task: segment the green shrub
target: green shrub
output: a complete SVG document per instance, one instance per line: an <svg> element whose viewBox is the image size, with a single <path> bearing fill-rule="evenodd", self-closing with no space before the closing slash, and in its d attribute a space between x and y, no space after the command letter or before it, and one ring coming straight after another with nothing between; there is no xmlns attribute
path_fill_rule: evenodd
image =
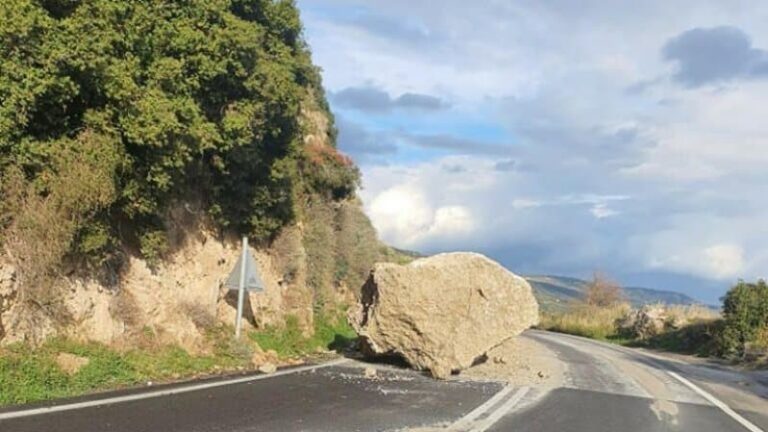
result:
<svg viewBox="0 0 768 432"><path fill-rule="evenodd" d="M768 284L763 280L759 280L755 283L740 281L730 289L723 299L723 305L724 327L719 336L719 350L722 355L735 355L741 357L745 355L748 345L757 342L758 337L762 335L762 331L768 324Z"/></svg>
<svg viewBox="0 0 768 432"><path fill-rule="evenodd" d="M722 332L724 321L720 319L715 320L699 321L690 323L678 329L670 329L637 344L644 346L668 351L701 356L710 356L718 354L718 335Z"/></svg>
<svg viewBox="0 0 768 432"><path fill-rule="evenodd" d="M353 194L359 183L357 168L335 149L332 119L321 88L319 69L312 64L309 49L303 40L298 11L293 1L166 2L158 0L131 2L100 0L81 2L19 0L0 4L0 241L9 245L21 264L28 263L40 273L52 273L67 255L96 255L90 262L101 263L118 249L139 250L154 265L169 248L164 232L169 224L169 211L181 202L200 199L202 208L221 228L267 241L294 219L307 191L329 200L340 200ZM312 146L305 145L302 119L307 109L329 121L327 129ZM24 268L22 285L48 287ZM41 304L39 292L31 298Z"/></svg>

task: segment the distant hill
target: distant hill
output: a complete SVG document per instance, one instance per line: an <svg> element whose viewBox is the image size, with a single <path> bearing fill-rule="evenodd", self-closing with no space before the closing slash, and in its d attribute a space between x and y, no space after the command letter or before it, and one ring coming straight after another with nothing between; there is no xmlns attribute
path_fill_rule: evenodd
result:
<svg viewBox="0 0 768 432"><path fill-rule="evenodd" d="M536 297L543 310L548 311L564 310L572 301L581 300L589 282L577 278L547 275L541 276L536 276L526 276L527 281L532 285ZM634 306L640 306L653 303L678 304L686 305L702 303L687 295L676 292L639 287L622 287L627 299Z"/></svg>

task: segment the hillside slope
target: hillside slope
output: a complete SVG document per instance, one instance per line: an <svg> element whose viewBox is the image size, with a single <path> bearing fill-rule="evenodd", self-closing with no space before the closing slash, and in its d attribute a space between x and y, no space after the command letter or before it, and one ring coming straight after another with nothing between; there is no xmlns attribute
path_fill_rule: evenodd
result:
<svg viewBox="0 0 768 432"><path fill-rule="evenodd" d="M255 327L282 325L289 318L311 333L316 312L338 309L355 296L374 261L403 258L381 244L356 195L360 173L350 159L336 150L336 129L322 88L319 70L313 65L295 2L288 0L167 1L117 2L104 0L0 2L0 345L16 342L40 343L56 335L126 345L147 335L194 350L205 350L203 334L218 323L230 324L234 313L231 294L220 285L236 259L239 237L249 235L264 276L265 292L248 296L246 320Z"/></svg>
<svg viewBox="0 0 768 432"><path fill-rule="evenodd" d="M589 282L581 279L569 277L545 275L537 275L525 277L532 286L537 299L543 310L555 311L565 309L569 303L582 299ZM641 306L646 304L659 303L688 305L701 303L683 293L639 287L623 287L627 300L634 306Z"/></svg>

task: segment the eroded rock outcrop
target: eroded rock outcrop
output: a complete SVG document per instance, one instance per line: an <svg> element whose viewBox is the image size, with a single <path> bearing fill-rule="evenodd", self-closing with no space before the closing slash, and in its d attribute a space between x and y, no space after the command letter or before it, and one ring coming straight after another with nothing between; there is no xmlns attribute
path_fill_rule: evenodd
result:
<svg viewBox="0 0 768 432"><path fill-rule="evenodd" d="M240 254L237 241L223 241L198 226L188 230L198 235L188 235L169 259L152 271L143 259L130 256L119 279L119 286L109 288L92 279L61 277L51 289L61 293L57 301L60 309L68 318L60 323L33 302L23 302L18 299L14 266L0 262L0 346L21 342L38 345L53 336L64 336L78 340L95 341L114 346L132 346L134 339L150 331L158 343L178 345L191 352L206 352L209 348L205 335L206 328L221 323L230 324L234 322L236 293L221 286ZM280 272L275 269L273 256L265 251L252 249L252 253L259 264L265 286L264 292L250 292L246 300L245 325L268 326L281 324L288 313L311 325L311 293L297 296L300 286L288 293L290 286L284 282ZM303 283L303 273L294 278Z"/></svg>
<svg viewBox="0 0 768 432"><path fill-rule="evenodd" d="M363 288L360 305L352 321L361 337L364 350L371 354L382 355L400 355L415 368L429 370L436 378L445 378L454 371L469 367L492 348L538 323L538 306L529 284L522 278L510 272L499 264L479 254L471 253L448 253L417 260L408 265L376 264Z"/></svg>

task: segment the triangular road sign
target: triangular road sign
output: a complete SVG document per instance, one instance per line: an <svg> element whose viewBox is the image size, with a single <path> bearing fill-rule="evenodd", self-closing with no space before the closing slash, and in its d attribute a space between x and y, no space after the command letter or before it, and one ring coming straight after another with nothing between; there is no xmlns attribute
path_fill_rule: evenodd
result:
<svg viewBox="0 0 768 432"><path fill-rule="evenodd" d="M245 289L251 291L263 291L265 286L259 272L257 263L249 251L246 251L246 264ZM241 255L226 281L225 286L231 290L239 290L240 275L242 262L242 255Z"/></svg>

